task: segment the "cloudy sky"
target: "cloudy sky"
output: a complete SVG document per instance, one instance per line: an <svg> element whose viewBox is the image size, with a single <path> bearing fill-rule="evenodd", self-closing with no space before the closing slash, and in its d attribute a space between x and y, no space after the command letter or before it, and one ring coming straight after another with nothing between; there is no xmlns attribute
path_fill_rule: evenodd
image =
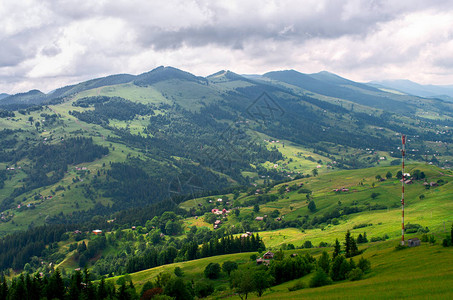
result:
<svg viewBox="0 0 453 300"><path fill-rule="evenodd" d="M326 70L357 81L406 78L424 84L453 84L453 1L423 0L378 1L352 0L305 0L301 1L231 0L223 1L183 0L0 0L0 92L14 93L37 89L47 92L61 86L101 76L120 73L139 74L161 65L172 66L203 76L226 68L240 74L261 74L271 70L294 69L307 74Z"/></svg>

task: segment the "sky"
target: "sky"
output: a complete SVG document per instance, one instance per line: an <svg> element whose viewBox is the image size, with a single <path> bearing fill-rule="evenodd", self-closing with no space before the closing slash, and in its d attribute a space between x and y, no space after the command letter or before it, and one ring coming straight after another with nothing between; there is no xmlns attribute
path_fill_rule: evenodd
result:
<svg viewBox="0 0 453 300"><path fill-rule="evenodd" d="M269 71L292 69L305 73L314 73L325 70L358 82L392 79L407 79L423 84L453 85L453 1L423 0L337 0L301 0L297 1L235 0L219 1L189 0L0 0L0 93L17 93L37 89L46 93L59 87L103 76L122 73L137 74L149 71L161 65L175 67L200 76L206 76L221 70L229 70L241 74L262 74Z"/></svg>

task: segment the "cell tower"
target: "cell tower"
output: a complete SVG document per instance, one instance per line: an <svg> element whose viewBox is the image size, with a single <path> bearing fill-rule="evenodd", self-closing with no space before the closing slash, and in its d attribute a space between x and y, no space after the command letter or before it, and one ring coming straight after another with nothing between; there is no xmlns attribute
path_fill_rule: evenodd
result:
<svg viewBox="0 0 453 300"><path fill-rule="evenodd" d="M403 133L402 138L402 151L401 149L402 155L402 197L401 201L402 207L402 234L401 245L403 245L405 244L404 235L405 230L404 215L404 208L405 204L404 199L405 175L405 151L406 137Z"/></svg>

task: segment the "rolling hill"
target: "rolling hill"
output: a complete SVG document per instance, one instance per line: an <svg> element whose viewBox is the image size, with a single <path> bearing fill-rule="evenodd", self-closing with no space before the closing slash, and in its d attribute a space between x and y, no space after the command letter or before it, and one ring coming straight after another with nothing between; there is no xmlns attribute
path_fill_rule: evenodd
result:
<svg viewBox="0 0 453 300"><path fill-rule="evenodd" d="M1 100L11 104L1 109L0 187L0 212L4 218L0 225L0 232L4 233L44 224L77 223L135 208L148 207L164 200L184 198L186 194L209 194L217 190L292 179L318 168L321 174L337 170L396 164L400 156L398 135L403 132L409 136L409 159L426 162L445 167L451 166L451 153L453 105L443 101L389 93L324 72L306 75L293 70L272 72L259 76L245 77L229 71L221 71L204 78L170 67L160 67L138 76L125 74L109 76L58 89L47 95L37 91L10 96ZM88 155L74 158L68 147L79 149Z"/></svg>

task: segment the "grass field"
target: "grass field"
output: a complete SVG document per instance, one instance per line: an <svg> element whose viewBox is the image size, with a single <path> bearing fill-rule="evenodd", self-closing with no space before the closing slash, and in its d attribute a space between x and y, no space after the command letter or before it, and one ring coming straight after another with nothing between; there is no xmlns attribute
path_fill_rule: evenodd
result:
<svg viewBox="0 0 453 300"><path fill-rule="evenodd" d="M318 299L433 299L452 299L453 293L451 287L453 283L453 268L451 263L453 259L453 252L451 248L446 248L424 244L422 246L399 251L395 251L393 247L396 242L386 242L385 245L376 245L365 251L363 256L371 261L372 271L363 280L352 282L345 281L328 286L317 288L309 288L293 292L288 292L287 287L293 284L289 283L275 287L264 295L262 299L303 299L307 298ZM308 282L309 276L302 281ZM374 249L385 246L385 249Z"/></svg>
<svg viewBox="0 0 453 300"><path fill-rule="evenodd" d="M312 273L302 278L275 286L264 293L262 299L303 299L307 298L318 299L403 299L407 298L426 299L450 299L453 295L453 291L450 287L453 283L453 267L451 263L453 259L453 252L451 248L444 248L438 245L433 246L424 243L419 247L396 251L394 246L399 242L395 240L368 244L362 256L371 261L372 271L365 275L364 279L354 282L346 281L338 282L328 286L317 288L307 288L289 293L288 288L298 281L304 282L308 286ZM235 261L240 265L250 261L250 252L212 257L167 265L131 274L130 277L139 292L144 283L155 280L159 273L173 273L175 267L180 267L184 273L183 280L203 280L203 270L210 263L217 263L221 264L226 261ZM220 289L207 299L215 299L227 297L238 299L229 289L228 275L222 274L219 279L209 281L215 288ZM316 257L324 250L331 252L330 248L324 249L314 248L316 249L284 251L286 256L292 253L303 254L307 251ZM257 298L255 294L249 294L249 298ZM119 277L108 279L116 282Z"/></svg>

